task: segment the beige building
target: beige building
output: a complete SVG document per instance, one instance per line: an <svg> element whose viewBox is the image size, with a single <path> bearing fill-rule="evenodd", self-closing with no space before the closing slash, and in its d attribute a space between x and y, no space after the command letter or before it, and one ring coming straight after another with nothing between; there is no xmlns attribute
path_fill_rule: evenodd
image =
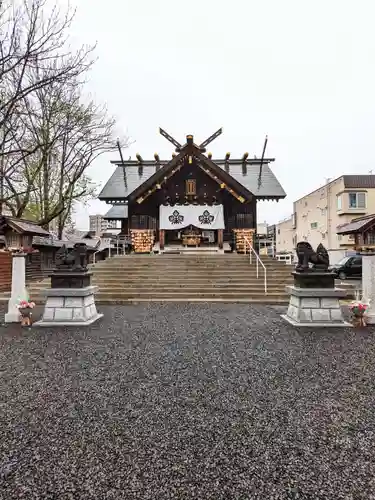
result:
<svg viewBox="0 0 375 500"><path fill-rule="evenodd" d="M278 224L276 230L277 252L284 250L292 251L298 241L308 240L315 249L321 242L329 250L331 255L335 252L339 258L344 255L345 250L353 248L354 242L353 236L342 236L336 234L337 228L349 222L354 218L375 213L375 175L345 175L329 182L325 185L303 197L293 203L293 213L292 217Z"/></svg>
<svg viewBox="0 0 375 500"><path fill-rule="evenodd" d="M276 226L276 249L277 253L282 252L292 252L295 247L294 239L295 235L293 224L293 217L291 216L279 222Z"/></svg>
<svg viewBox="0 0 375 500"><path fill-rule="evenodd" d="M94 231L96 236L100 236L105 232L112 229L116 229L117 225L117 221L113 221L107 220L102 217L104 216L100 214L96 214L94 215L90 215L89 218L89 229L90 231Z"/></svg>

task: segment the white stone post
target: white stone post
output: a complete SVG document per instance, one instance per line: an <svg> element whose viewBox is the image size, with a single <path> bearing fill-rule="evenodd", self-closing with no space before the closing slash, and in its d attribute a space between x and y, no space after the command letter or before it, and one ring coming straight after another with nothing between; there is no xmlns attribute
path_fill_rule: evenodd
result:
<svg viewBox="0 0 375 500"><path fill-rule="evenodd" d="M8 311L5 315L5 322L9 323L20 322L20 314L17 306L20 300L26 299L25 267L25 254L21 253L14 253L12 260L12 279L11 296L8 303Z"/></svg>
<svg viewBox="0 0 375 500"><path fill-rule="evenodd" d="M375 324L375 253L367 255L362 254L362 300L365 302L369 302L369 306L366 313L367 318L366 323L371 325Z"/></svg>

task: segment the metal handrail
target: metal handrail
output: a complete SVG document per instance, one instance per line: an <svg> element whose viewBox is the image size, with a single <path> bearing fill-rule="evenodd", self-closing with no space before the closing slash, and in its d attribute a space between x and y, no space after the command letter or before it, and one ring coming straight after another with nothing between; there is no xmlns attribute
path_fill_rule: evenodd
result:
<svg viewBox="0 0 375 500"><path fill-rule="evenodd" d="M93 264L95 267L96 261L96 254L101 251L101 238L99 238L99 243L100 243L97 251L94 252L93 257Z"/></svg>
<svg viewBox="0 0 375 500"><path fill-rule="evenodd" d="M97 251L94 252L93 257L93 265L97 264L96 263L96 254L102 251L103 250L102 245L103 239L101 238L99 238L99 241L100 243ZM111 258L111 241L109 244L108 250L109 248L109 253L108 257Z"/></svg>
<svg viewBox="0 0 375 500"><path fill-rule="evenodd" d="M264 291L266 296L267 294L267 273L266 268L260 257L254 249L249 239L245 237L244 236L245 246L245 253L246 251L246 245L250 246L249 247L249 256L250 264L252 264L252 255L254 254L256 258L256 277L259 278L259 263L260 263L264 270Z"/></svg>

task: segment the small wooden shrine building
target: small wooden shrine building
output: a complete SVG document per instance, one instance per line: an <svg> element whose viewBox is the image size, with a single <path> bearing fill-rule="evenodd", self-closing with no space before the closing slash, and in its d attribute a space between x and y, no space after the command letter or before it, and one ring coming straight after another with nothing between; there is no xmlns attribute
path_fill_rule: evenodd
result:
<svg viewBox="0 0 375 500"><path fill-rule="evenodd" d="M122 234L130 234L133 247L136 252L150 252L155 242L159 242L161 252L168 245L198 246L213 245L222 250L224 241L230 241L236 232L236 246L239 251L243 250L244 235L252 240L256 227L257 217L256 212L258 200L277 200L285 198L286 194L271 170L269 165L274 159L264 157L265 147L261 158L250 159L247 152L239 159L231 159L230 153L226 153L225 158L213 160L211 153L206 153L206 146L222 133L219 130L200 145L196 145L192 135L188 135L184 146L179 143L160 128L160 133L176 147L171 160L161 160L156 153L153 160L145 160L138 154L136 160L121 161L112 161L116 169L100 193L99 199L113 206L104 217L109 220L122 220Z"/></svg>
<svg viewBox="0 0 375 500"><path fill-rule="evenodd" d="M351 222L345 224L338 227L336 233L340 235L354 235L354 249L360 251L366 251L373 252L375 249L375 214L370 214L365 216L353 219Z"/></svg>

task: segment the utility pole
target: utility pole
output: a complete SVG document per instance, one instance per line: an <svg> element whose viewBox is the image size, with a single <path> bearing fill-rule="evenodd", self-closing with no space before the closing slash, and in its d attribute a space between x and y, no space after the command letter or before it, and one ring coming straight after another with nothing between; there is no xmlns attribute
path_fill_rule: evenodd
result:
<svg viewBox="0 0 375 500"><path fill-rule="evenodd" d="M0 216L3 216L4 194L4 174L5 156L4 154L5 150L5 137L4 130L2 127L1 134L1 148L0 169Z"/></svg>
<svg viewBox="0 0 375 500"><path fill-rule="evenodd" d="M330 184L331 178L326 178L326 195L327 201L326 218L327 238L327 249L328 251L331 247L331 229L330 208L331 199L330 194Z"/></svg>

